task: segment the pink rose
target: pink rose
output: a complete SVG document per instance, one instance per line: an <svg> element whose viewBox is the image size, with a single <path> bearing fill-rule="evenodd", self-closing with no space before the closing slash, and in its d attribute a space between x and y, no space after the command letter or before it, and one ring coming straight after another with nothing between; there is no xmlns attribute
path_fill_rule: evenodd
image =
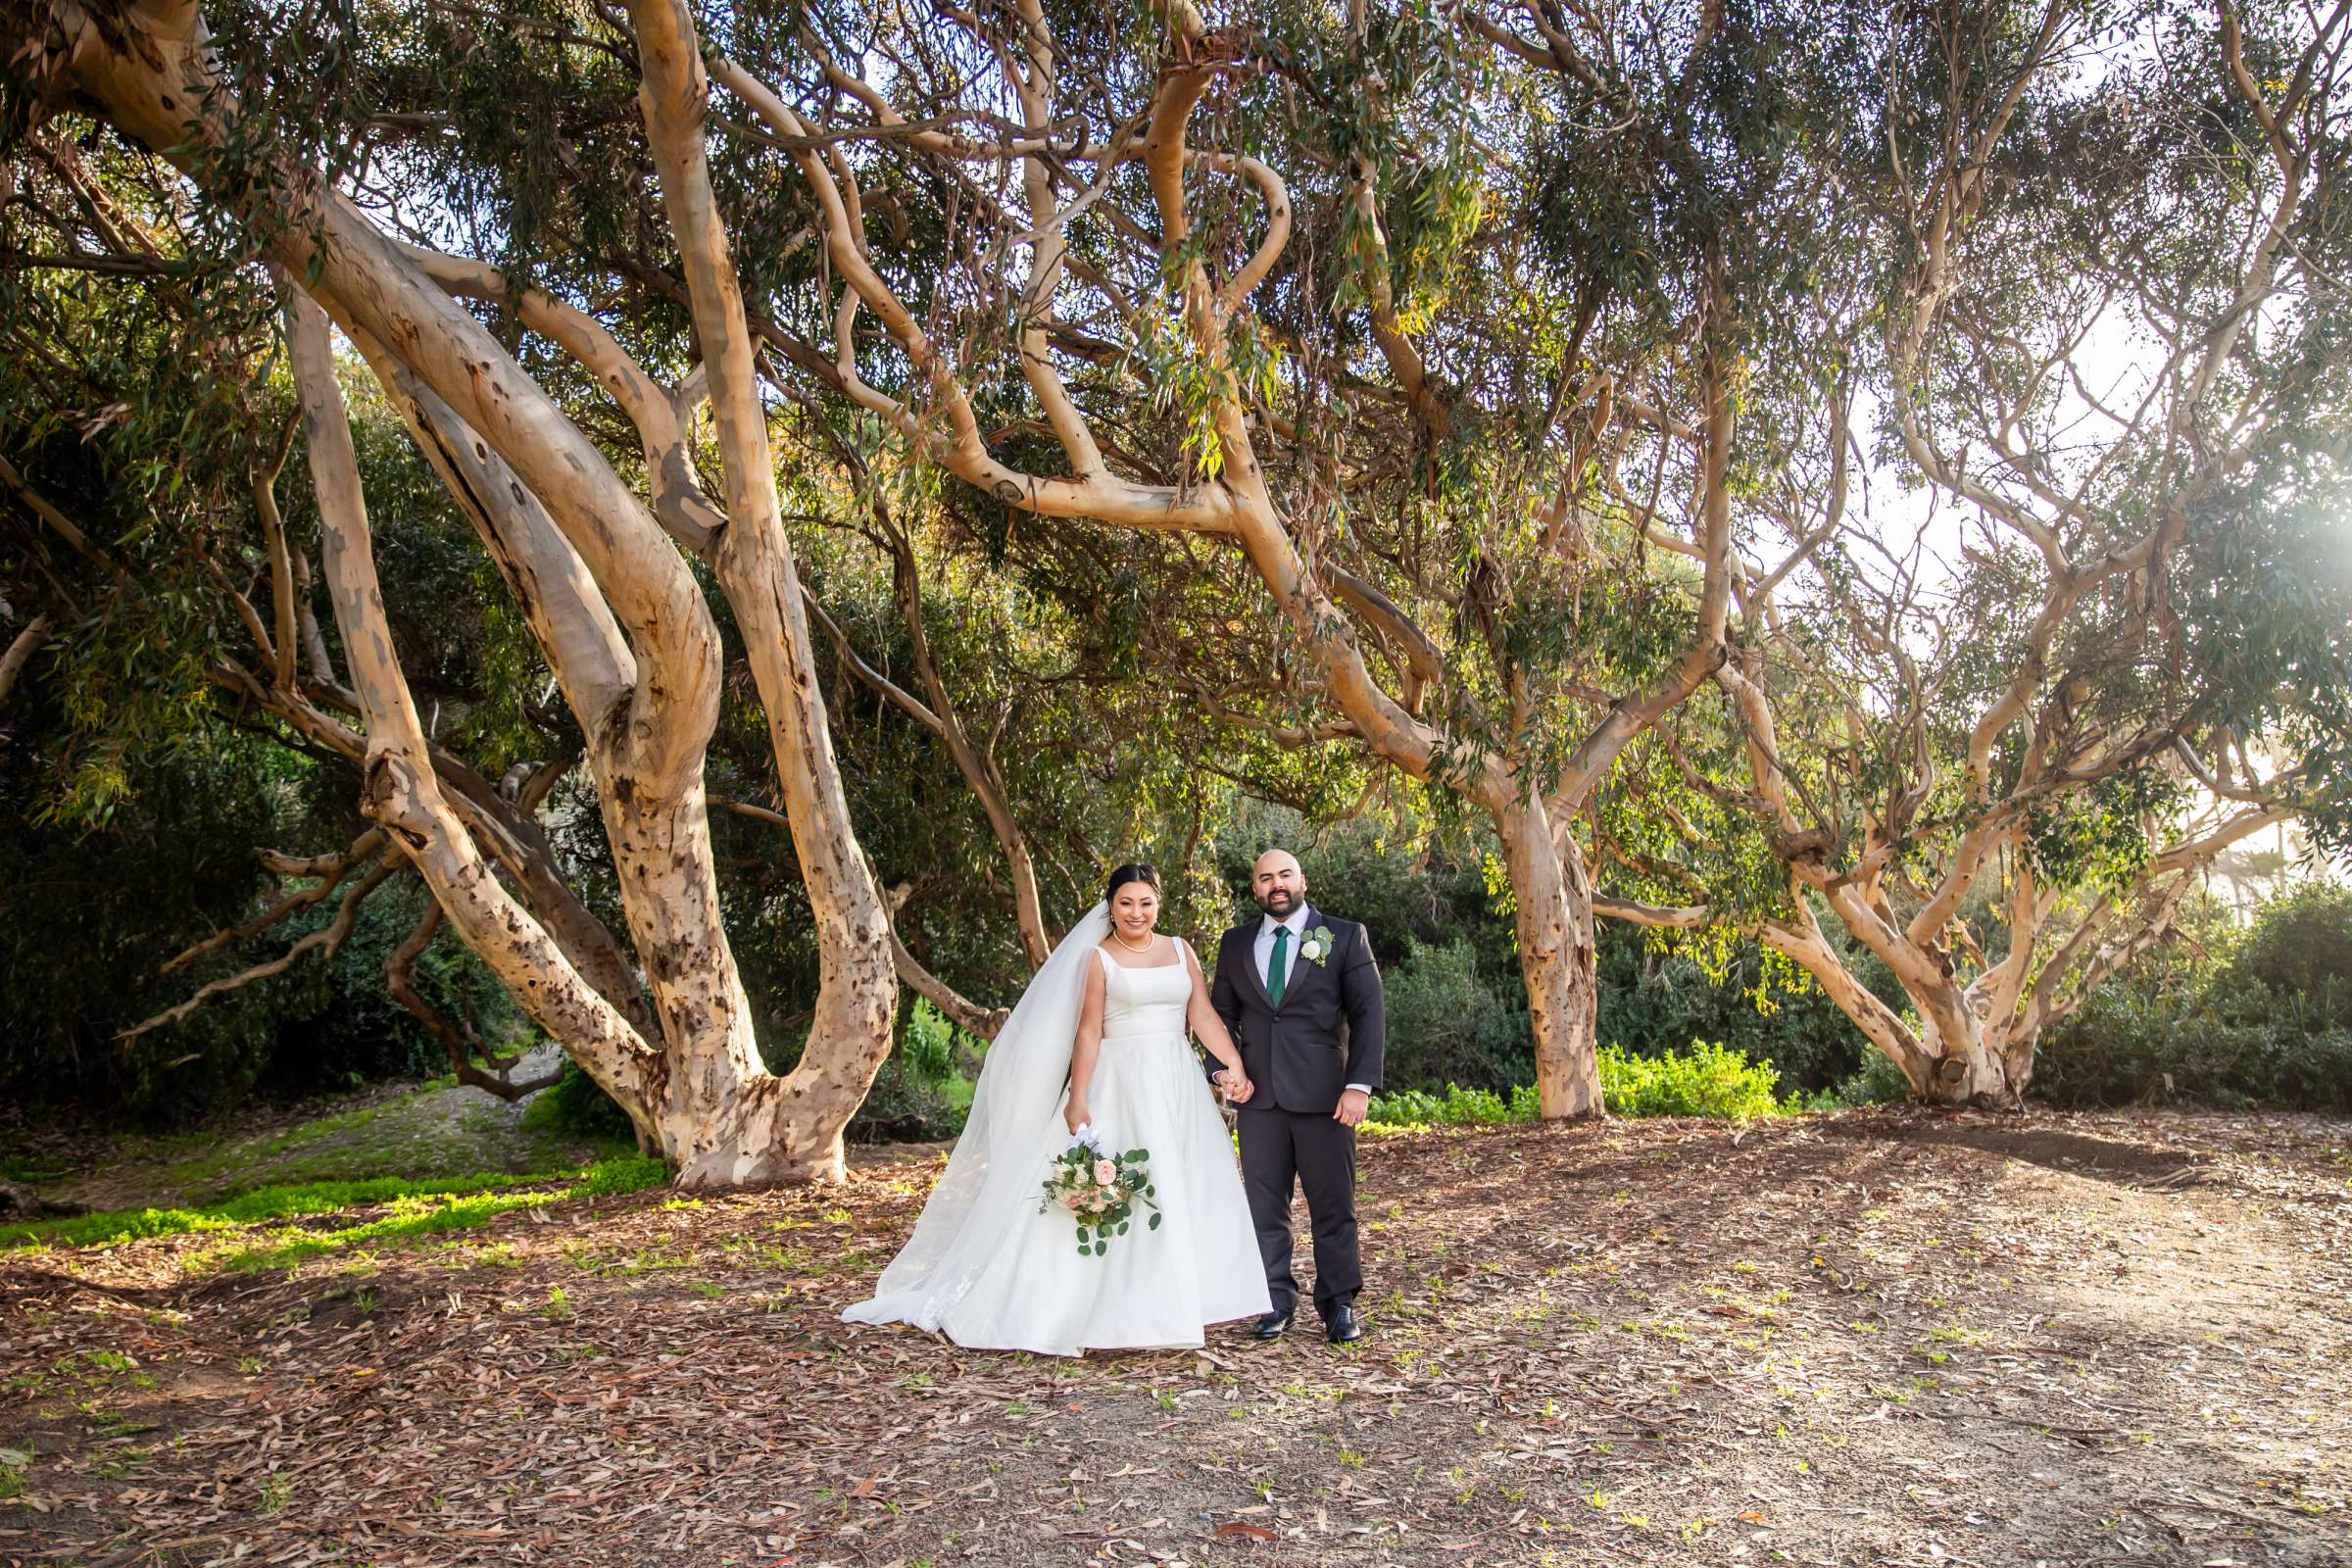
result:
<svg viewBox="0 0 2352 1568"><path fill-rule="evenodd" d="M1094 1176L1097 1184L1105 1187L1113 1185L1117 1179L1117 1170L1113 1161L1106 1159L1099 1159L1094 1165Z"/></svg>

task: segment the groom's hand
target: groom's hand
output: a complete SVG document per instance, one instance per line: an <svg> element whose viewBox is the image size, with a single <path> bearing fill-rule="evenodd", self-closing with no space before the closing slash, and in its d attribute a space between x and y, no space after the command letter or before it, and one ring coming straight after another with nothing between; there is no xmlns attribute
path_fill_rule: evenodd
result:
<svg viewBox="0 0 2352 1568"><path fill-rule="evenodd" d="M1368 1111L1369 1096L1365 1091L1349 1089L1342 1095L1333 1113L1335 1120L1351 1129L1361 1123Z"/></svg>

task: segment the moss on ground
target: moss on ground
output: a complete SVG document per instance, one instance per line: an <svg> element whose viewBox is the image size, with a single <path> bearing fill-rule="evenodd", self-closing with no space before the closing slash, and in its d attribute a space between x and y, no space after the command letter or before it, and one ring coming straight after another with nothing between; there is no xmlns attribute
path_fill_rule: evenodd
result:
<svg viewBox="0 0 2352 1568"><path fill-rule="evenodd" d="M522 1176L479 1172L453 1179L375 1178L262 1187L215 1203L191 1207L130 1209L0 1228L0 1249L101 1248L142 1238L197 1233L222 1233L230 1245L190 1253L183 1263L192 1268L277 1267L350 1246L482 1224L498 1213L559 1200L635 1191L666 1182L668 1171L661 1160L630 1154L564 1171ZM388 1210L340 1227L270 1224L275 1221L325 1216L373 1207Z"/></svg>

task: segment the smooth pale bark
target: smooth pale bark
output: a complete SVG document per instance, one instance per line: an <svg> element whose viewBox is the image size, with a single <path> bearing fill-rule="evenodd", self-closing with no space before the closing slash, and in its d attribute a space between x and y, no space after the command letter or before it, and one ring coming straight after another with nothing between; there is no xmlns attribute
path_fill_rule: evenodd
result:
<svg viewBox="0 0 2352 1568"><path fill-rule="evenodd" d="M636 682L637 666L600 593L544 510L509 469L427 386L364 336L357 340L416 445L469 522L517 602L574 713L612 710ZM452 775L448 763L435 760L439 772L482 812L499 816L515 841L516 854L501 858L524 902L583 976L649 1040L660 1031L625 953L561 876L545 837L529 812L507 810L487 781Z"/></svg>
<svg viewBox="0 0 2352 1568"><path fill-rule="evenodd" d="M399 832L459 932L629 1111L690 1184L841 1175L840 1132L887 1050L896 996L887 920L849 829L774 495L732 274L696 293L724 301L729 330L705 330L736 523L721 525L712 508L647 507L547 395L433 277L310 172L264 164L214 194L272 238L279 262L363 348L436 399L437 466L472 492L468 510L518 595L582 724L632 941L659 1028L658 1043L644 1040L492 876L470 844L447 831L458 816L433 776L430 749L383 745L406 699L387 637L368 656L368 809ZM779 767L819 918L825 996L802 1066L784 1080L764 1072L719 915L702 774L722 678L716 628L663 520L702 534L739 616L767 706ZM74 83L118 125L202 180L210 164L193 147L241 145L238 104L214 78L199 12L184 0L142 0L119 11L60 0L49 8ZM649 58L649 129L673 166L678 55L662 58L658 27ZM690 270L724 254L694 221L695 191L664 177ZM337 564L337 612L365 611L363 532L351 527ZM301 694L278 694L289 711L305 709Z"/></svg>
<svg viewBox="0 0 2352 1568"><path fill-rule="evenodd" d="M531 1017L564 1043L584 1068L627 1106L642 1104L644 1078L659 1058L618 1011L580 977L536 921L506 892L440 790L420 724L396 658L372 559L371 533L323 313L312 301L288 291L287 333L320 517L323 567L355 692L368 723L361 806L416 866L445 912Z"/></svg>
<svg viewBox="0 0 2352 1568"><path fill-rule="evenodd" d="M854 835L818 683L796 564L782 522L755 352L703 150L708 86L689 13L675 0L636 0L632 5L642 75L640 102L704 354L727 494L727 522L708 552L739 623L766 715L787 817L819 937L820 986L801 1064L779 1082L729 1085L700 1107L716 1124L694 1168L733 1181L843 1174L842 1134L889 1051L899 997L888 913ZM710 1096L718 1086L686 1085L687 1094Z"/></svg>

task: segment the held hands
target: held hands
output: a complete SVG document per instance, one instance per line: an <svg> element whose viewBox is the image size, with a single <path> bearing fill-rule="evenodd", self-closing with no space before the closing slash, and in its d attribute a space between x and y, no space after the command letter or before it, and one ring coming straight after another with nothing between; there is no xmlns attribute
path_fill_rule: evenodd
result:
<svg viewBox="0 0 2352 1568"><path fill-rule="evenodd" d="M1362 1122L1368 1111L1369 1096L1364 1091L1347 1090L1340 1098L1333 1115L1335 1120L1351 1129Z"/></svg>
<svg viewBox="0 0 2352 1568"><path fill-rule="evenodd" d="M1214 1081L1228 1102L1238 1104L1248 1102L1254 1093L1254 1086L1242 1069L1234 1067L1224 1069L1215 1075Z"/></svg>

